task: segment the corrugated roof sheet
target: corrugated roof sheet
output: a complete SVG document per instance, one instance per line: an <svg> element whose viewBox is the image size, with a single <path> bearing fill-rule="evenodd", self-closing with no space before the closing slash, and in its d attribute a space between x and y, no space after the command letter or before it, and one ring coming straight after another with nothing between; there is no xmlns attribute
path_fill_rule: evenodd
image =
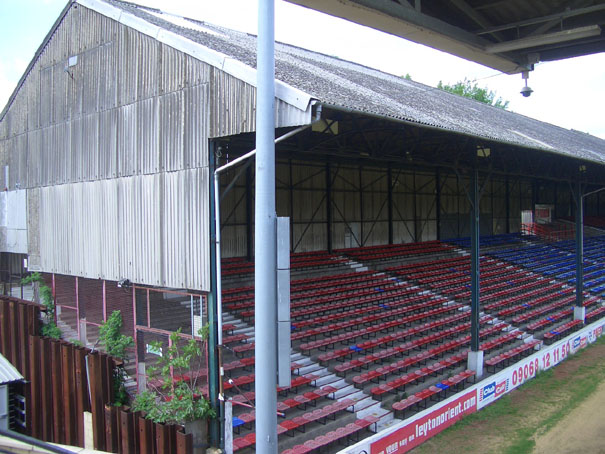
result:
<svg viewBox="0 0 605 454"><path fill-rule="evenodd" d="M442 91L438 89L405 79L354 63L289 45L277 43L275 52L276 78L288 85L304 92L323 103L365 113L383 116L504 143L548 151L605 164L605 141L585 133L569 130ZM252 68L256 68L256 36L193 20L186 20L148 8L115 0L103 1L156 26L182 36L205 47L230 57Z"/></svg>
<svg viewBox="0 0 605 454"><path fill-rule="evenodd" d="M17 369L0 353L0 385L1 385L17 381L21 381L24 380L23 376L19 373Z"/></svg>

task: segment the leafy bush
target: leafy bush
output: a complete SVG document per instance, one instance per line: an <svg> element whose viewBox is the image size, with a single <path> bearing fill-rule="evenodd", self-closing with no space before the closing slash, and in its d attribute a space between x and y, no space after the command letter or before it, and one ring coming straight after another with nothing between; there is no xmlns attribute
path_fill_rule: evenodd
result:
<svg viewBox="0 0 605 454"><path fill-rule="evenodd" d="M104 346L107 353L111 356L118 359L124 359L126 355L126 349L134 345L134 341L131 336L127 336L121 333L123 322L120 310L118 310L113 312L106 321L101 324L99 331L99 342ZM113 381L114 395L115 399L114 403L117 407L128 403L129 398L124 385L127 375L123 367L121 366L114 369Z"/></svg>
<svg viewBox="0 0 605 454"><path fill-rule="evenodd" d="M211 407L209 401L195 392L197 377L189 381L181 379L184 375L191 373L192 367L197 360L197 370L201 368L202 351L196 339L189 339L184 346L179 347L180 329L170 335L171 344L165 349L160 342L151 342L151 347L157 351L162 351L162 355L158 357L157 366L147 368L149 378L155 376L161 379L161 385L155 386L150 384L148 390L137 395L132 404L133 410L143 412L146 418L159 423L172 423L179 424L200 419L215 418L217 413ZM207 339L208 329L207 325L198 331L204 343Z"/></svg>
<svg viewBox="0 0 605 454"><path fill-rule="evenodd" d="M56 325L55 320L55 305L52 293L52 289L46 285L41 273L35 272L21 279L21 283L24 285L31 284L38 284L39 297L42 304L46 309L43 326L42 324L40 335L60 340L62 332Z"/></svg>

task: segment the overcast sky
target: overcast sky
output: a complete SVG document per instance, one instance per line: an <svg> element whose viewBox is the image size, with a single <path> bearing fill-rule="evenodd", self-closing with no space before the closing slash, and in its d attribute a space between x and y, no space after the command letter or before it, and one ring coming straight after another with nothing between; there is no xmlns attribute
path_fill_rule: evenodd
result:
<svg viewBox="0 0 605 454"><path fill-rule="evenodd" d="M454 83L466 77L497 92L498 96L510 101L509 110L570 129L575 129L605 138L605 53L596 55L540 64L530 75L529 84L534 90L532 97L524 98L518 93L523 85L520 74L511 76L500 74L496 71L402 39L291 4L281 0L276 0L276 40L281 41L360 63L397 75L410 74L415 81L434 86L441 80L445 83ZM3 107L33 55L65 5L67 0L0 0L0 106ZM140 0L135 2L184 16L251 33L256 33L257 0Z"/></svg>

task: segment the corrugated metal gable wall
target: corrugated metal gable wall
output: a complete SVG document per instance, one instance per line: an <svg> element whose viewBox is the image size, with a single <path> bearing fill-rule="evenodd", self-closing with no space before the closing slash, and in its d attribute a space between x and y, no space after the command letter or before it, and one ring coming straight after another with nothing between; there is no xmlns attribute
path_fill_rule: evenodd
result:
<svg viewBox="0 0 605 454"><path fill-rule="evenodd" d="M0 126L0 162L10 168L8 183L0 171L0 182L10 188L28 188L30 263L45 271L112 280L128 278L134 282L178 288L209 290L209 261L208 151L211 67L153 39L79 5L73 5L31 71ZM77 57L77 64L69 66L69 57Z"/></svg>

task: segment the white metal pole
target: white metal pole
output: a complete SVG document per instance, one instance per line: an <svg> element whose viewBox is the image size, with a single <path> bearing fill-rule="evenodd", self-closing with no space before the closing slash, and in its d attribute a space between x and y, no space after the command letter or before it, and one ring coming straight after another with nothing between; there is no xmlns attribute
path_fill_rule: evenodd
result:
<svg viewBox="0 0 605 454"><path fill-rule="evenodd" d="M274 0L259 0L258 7L257 94L256 131L256 150L255 239L255 354L256 432L256 452L266 454L277 454L277 351L276 347L277 329L276 252L275 174L275 147L274 143L275 131L274 97L275 87L274 50Z"/></svg>
<svg viewBox="0 0 605 454"><path fill-rule="evenodd" d="M217 333L218 337L217 342L220 347L222 344L222 339L223 335L222 330L222 283L221 276L222 272L221 265L221 248L220 203L220 183L218 171L215 171L214 176L214 195L215 201L214 205L215 209L215 251L217 291L216 297L217 305L217 314L218 324Z"/></svg>

